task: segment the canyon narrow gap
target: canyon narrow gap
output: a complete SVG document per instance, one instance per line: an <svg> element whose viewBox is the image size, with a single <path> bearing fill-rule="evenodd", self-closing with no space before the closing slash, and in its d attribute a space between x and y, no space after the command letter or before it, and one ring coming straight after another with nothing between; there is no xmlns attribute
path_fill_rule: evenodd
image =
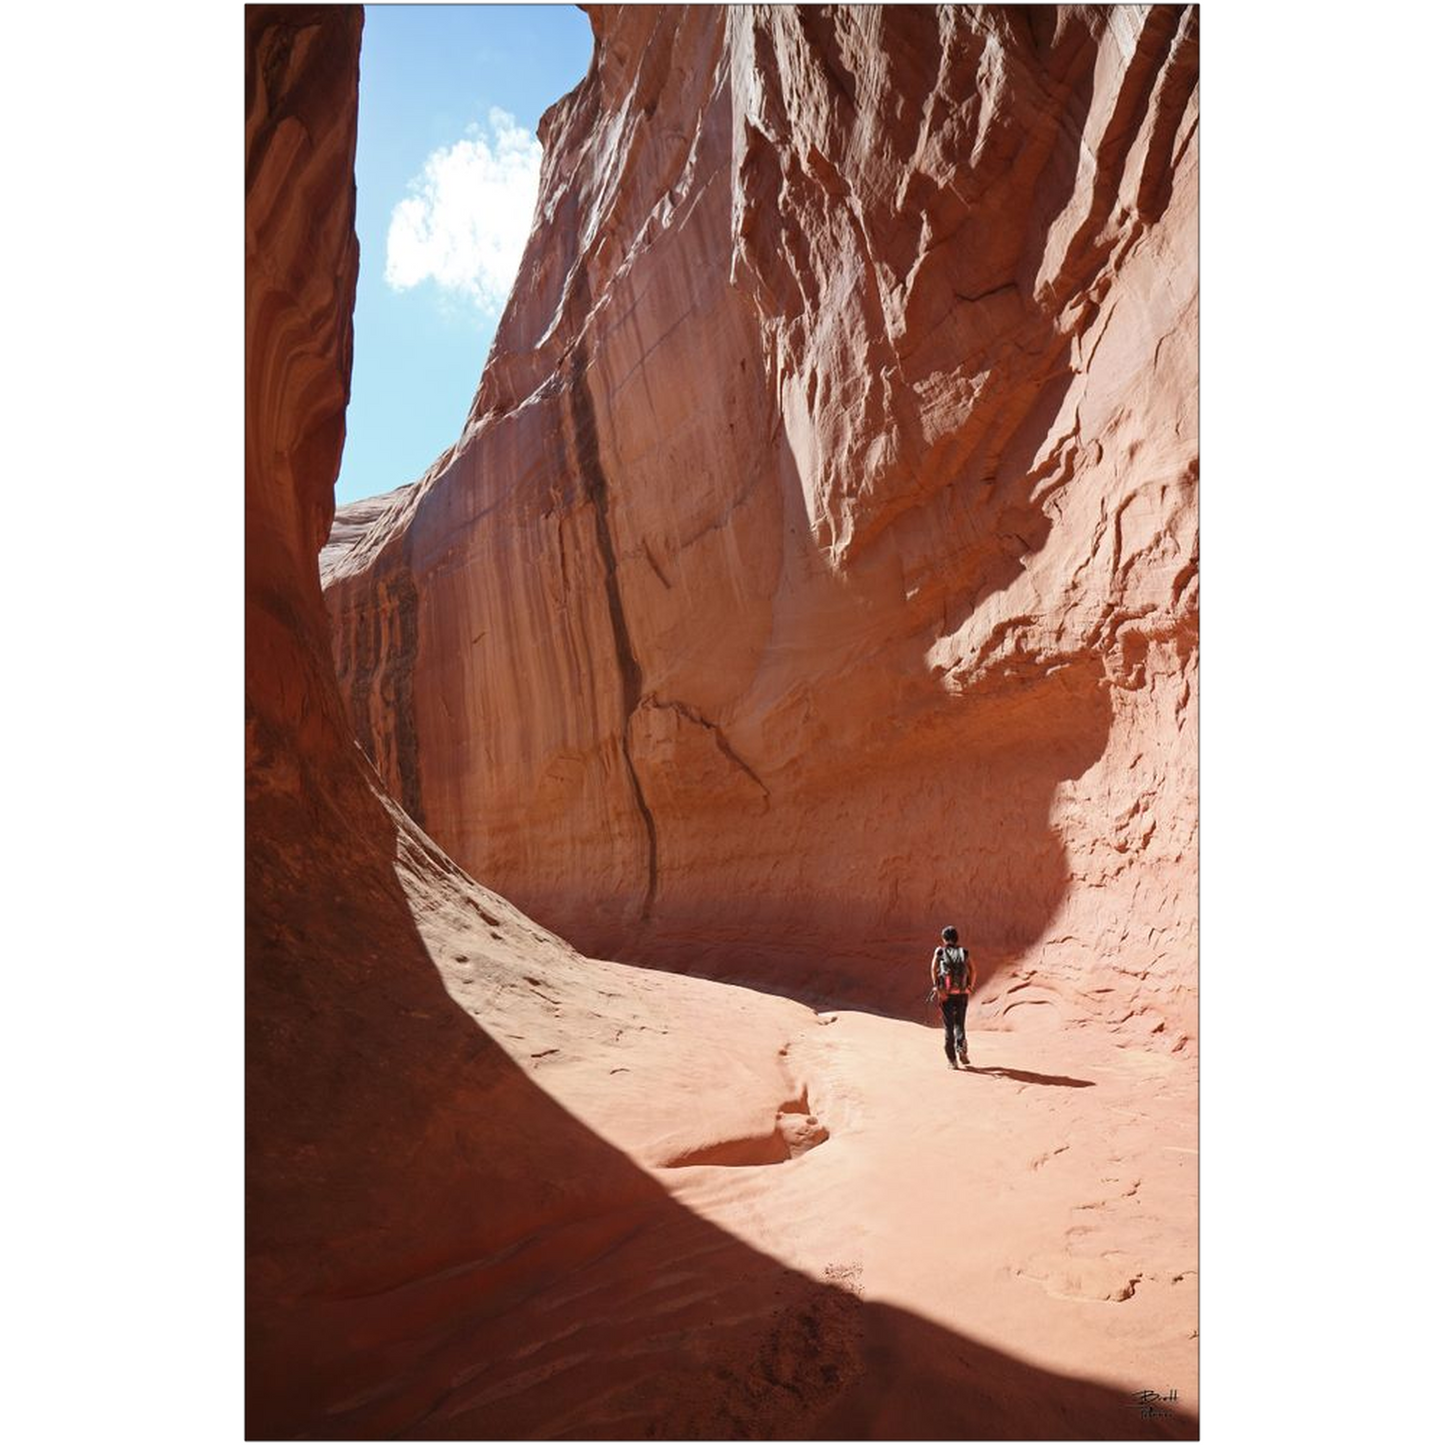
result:
<svg viewBox="0 0 1445 1445"><path fill-rule="evenodd" d="M1198 1405L1197 1108L1197 12L1194 7L593 7L593 67L542 120L543 176L532 235L461 437L417 483L334 511L350 371L359 8L246 8L247 1397L252 1438L1194 1438ZM924 991L941 924L956 923L978 966L967 1071L950 1071Z"/></svg>

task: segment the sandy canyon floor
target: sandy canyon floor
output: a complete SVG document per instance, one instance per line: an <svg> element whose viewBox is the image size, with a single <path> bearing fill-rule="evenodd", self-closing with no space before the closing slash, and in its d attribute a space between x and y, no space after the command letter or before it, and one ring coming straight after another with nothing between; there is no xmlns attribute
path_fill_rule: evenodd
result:
<svg viewBox="0 0 1445 1445"><path fill-rule="evenodd" d="M524 1061L549 1095L658 1177L679 1202L728 1233L813 1280L898 1308L1022 1361L1116 1387L1122 1405L1138 1390L1177 1391L1177 1410L1197 1412L1197 1137L1193 1064L1079 1035L971 1031L971 1069L948 1070L940 1028L853 1012L817 1013L796 1003L704 981L643 975L629 991L648 1000L647 1022L636 1022L644 1044L614 1049L561 1048ZM603 978L621 966L596 963Z"/></svg>
<svg viewBox="0 0 1445 1445"><path fill-rule="evenodd" d="M410 890L420 933L451 1001L512 1060L516 1076L497 1112L575 1133L579 1173L636 1175L607 1210L576 1206L576 1179L556 1178L556 1207L517 1225L507 1248L351 1306L344 1319L366 1362L355 1393L334 1395L326 1434L368 1426L402 1438L1188 1438L1197 1436L1197 1066L1192 1059L1119 1044L1106 1033L970 1031L972 1068L952 1072L921 997L917 1022L812 1007L750 989L529 946L507 919L481 941L442 900ZM1143 1418L1135 1391L1174 1392L1169 1415ZM468 1147L516 1150L482 1120Z"/></svg>

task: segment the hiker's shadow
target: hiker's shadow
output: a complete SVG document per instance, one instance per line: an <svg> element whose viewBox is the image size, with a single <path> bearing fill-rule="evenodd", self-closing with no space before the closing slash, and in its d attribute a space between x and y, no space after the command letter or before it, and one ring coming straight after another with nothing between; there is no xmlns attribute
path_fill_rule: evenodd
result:
<svg viewBox="0 0 1445 1445"><path fill-rule="evenodd" d="M1072 1088L1093 1087L1094 1081L1077 1079L1066 1076L1048 1075L998 1066L984 1067L970 1066L968 1072L977 1075L985 1075L1011 1079L1019 1082Z"/></svg>

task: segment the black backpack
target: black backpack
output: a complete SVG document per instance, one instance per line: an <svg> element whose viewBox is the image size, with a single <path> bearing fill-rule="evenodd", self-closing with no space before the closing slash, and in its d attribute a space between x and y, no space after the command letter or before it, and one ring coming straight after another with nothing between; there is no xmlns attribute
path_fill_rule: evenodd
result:
<svg viewBox="0 0 1445 1445"><path fill-rule="evenodd" d="M941 974L940 983L946 982L947 987L965 987L967 980L967 968L968 950L958 945L948 945L939 947L936 953L936 970Z"/></svg>

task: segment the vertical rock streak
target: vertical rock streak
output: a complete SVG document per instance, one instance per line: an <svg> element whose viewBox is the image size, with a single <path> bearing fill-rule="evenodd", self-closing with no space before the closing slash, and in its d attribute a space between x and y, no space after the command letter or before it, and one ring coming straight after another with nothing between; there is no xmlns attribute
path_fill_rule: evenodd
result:
<svg viewBox="0 0 1445 1445"><path fill-rule="evenodd" d="M365 754L414 821L425 827L426 809L421 780L419 732L416 724L415 673L419 638L417 585L410 561L410 536L404 533L395 546L398 558L378 581L376 606L348 611L336 619L334 637L337 668L352 729Z"/></svg>
<svg viewBox="0 0 1445 1445"><path fill-rule="evenodd" d="M651 918L658 885L658 846L656 822L646 799L633 756L629 727L642 698L642 675L629 631L621 594L615 546L610 525L608 483L601 463L596 417L587 379L587 349L580 342L574 353L568 396L573 461L593 515L597 544L602 563L610 625L615 646L620 690L620 748L647 843L647 885L641 913L642 921Z"/></svg>
<svg viewBox="0 0 1445 1445"><path fill-rule="evenodd" d="M414 679L418 641L418 595L414 577L408 561L399 568L396 579L394 609L398 630L397 644L390 649L382 671L381 699L387 715L392 716L396 756L396 769L400 779L400 801L418 826L425 826L425 812L420 772L419 743L415 708Z"/></svg>

